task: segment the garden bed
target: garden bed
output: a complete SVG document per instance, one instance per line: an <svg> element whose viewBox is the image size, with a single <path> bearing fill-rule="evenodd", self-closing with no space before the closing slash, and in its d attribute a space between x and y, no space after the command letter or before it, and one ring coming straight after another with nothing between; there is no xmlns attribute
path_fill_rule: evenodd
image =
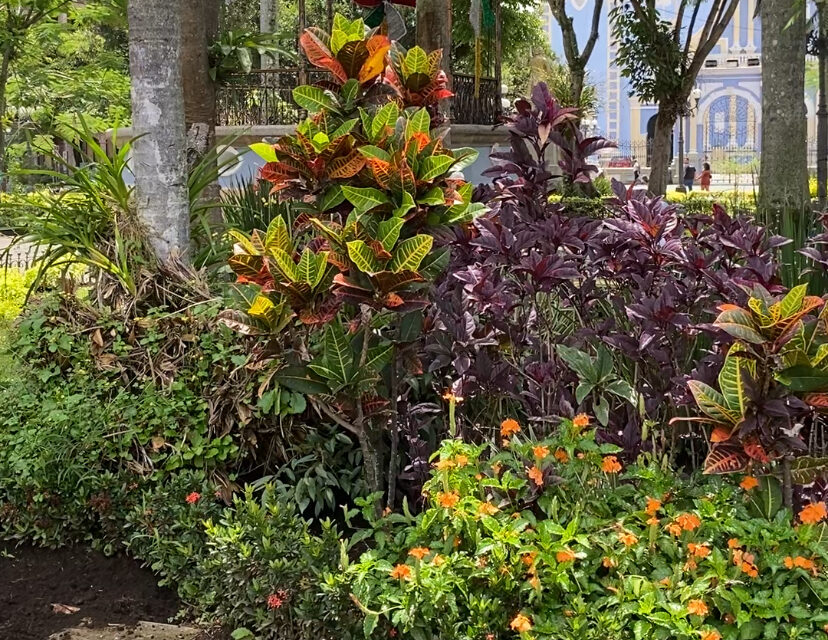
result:
<svg viewBox="0 0 828 640"><path fill-rule="evenodd" d="M132 560L122 556L111 558L84 548L45 550L28 547L6 549L6 553L0 549L0 638L20 640L44 640L52 634L66 628L80 625L102 627L112 624L132 625L140 621L166 622L178 612L180 605L174 593L157 586L155 577ZM64 611L78 610L73 613L61 613L62 606Z"/></svg>

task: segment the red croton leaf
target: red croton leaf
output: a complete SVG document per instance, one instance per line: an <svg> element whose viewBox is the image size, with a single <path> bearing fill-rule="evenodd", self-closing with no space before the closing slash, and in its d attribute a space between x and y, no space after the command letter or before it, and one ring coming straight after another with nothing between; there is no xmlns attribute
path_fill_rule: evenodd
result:
<svg viewBox="0 0 828 640"><path fill-rule="evenodd" d="M340 82L345 83L348 79L348 75L341 64L333 56L331 52L321 39L314 33L313 29L309 29L304 32L300 38L300 44L309 62L315 66L329 70Z"/></svg>
<svg viewBox="0 0 828 640"><path fill-rule="evenodd" d="M730 439L732 434L731 430L726 427L719 425L717 425L712 431L710 438L711 443L717 443L724 442Z"/></svg>
<svg viewBox="0 0 828 640"><path fill-rule="evenodd" d="M704 474L723 474L734 473L742 471L746 468L750 459L741 445L733 443L721 443L715 445L707 457L704 464Z"/></svg>
<svg viewBox="0 0 828 640"><path fill-rule="evenodd" d="M770 458L762 445L755 441L752 441L744 443L743 448L748 457L762 463L770 463Z"/></svg>
<svg viewBox="0 0 828 640"><path fill-rule="evenodd" d="M804 396L803 399L806 403L813 407L821 409L828 409L828 393L812 393Z"/></svg>

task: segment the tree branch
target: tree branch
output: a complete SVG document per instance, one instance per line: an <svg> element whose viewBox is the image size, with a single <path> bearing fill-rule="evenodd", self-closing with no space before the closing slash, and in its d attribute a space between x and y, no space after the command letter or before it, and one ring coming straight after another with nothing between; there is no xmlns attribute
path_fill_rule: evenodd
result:
<svg viewBox="0 0 828 640"><path fill-rule="evenodd" d="M701 4L701 2L696 2L691 19L688 30L687 38L685 44L682 58L685 62L688 58L694 30L697 18Z"/></svg>
<svg viewBox="0 0 828 640"><path fill-rule="evenodd" d="M319 411L348 431L359 437L362 435L362 430L339 416L329 407L323 402L315 399L311 399L313 406Z"/></svg>
<svg viewBox="0 0 828 640"><path fill-rule="evenodd" d="M695 78L700 70L705 60L716 44L732 19L739 4L740 0L724 0L720 13L721 18L719 22L712 28L706 41L700 41L699 48L694 55L692 64L690 67L688 75L695 80Z"/></svg>
<svg viewBox="0 0 828 640"><path fill-rule="evenodd" d="M595 0L590 35L580 56L583 66L585 66L592 54L595 45L598 40L602 7L603 7L604 0Z"/></svg>

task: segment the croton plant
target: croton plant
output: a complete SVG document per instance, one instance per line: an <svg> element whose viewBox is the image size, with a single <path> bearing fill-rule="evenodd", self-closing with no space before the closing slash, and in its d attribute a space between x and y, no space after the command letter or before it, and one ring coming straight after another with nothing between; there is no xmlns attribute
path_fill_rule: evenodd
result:
<svg viewBox="0 0 828 640"><path fill-rule="evenodd" d="M230 263L241 284L253 285L256 291L243 325L236 316L226 318L234 327L281 335L274 382L310 395L317 410L355 434L361 442L369 485L373 491L382 490L384 431L394 415L390 389L395 385L399 346L415 338L423 319L417 312L427 305L423 290L448 262L448 249L434 250L432 233L439 227L470 221L485 208L471 202L472 188L458 173L477 159L474 149L448 150L435 126L438 102L449 95L438 52L428 54L417 46L407 52L376 30L367 32L361 20L350 22L337 15L331 35L310 28L300 39L309 62L330 72L330 81L294 89L294 99L309 115L293 134L282 137L273 145L255 145L253 149L267 160L260 177L271 185L271 194L292 203L290 219L277 216L266 230L246 234L231 230L235 244Z"/></svg>
<svg viewBox="0 0 828 640"><path fill-rule="evenodd" d="M809 414L828 407L828 314L822 298L806 295L807 285L796 286L781 298L775 298L759 285L751 288L746 307L730 304L723 304L712 328L731 341L718 376L718 390L701 380L690 380L689 386L706 422L711 424L711 450L704 469L708 473L730 473L742 471L750 465L763 465L807 450L801 432ZM815 462L809 459L804 466L813 467Z"/></svg>

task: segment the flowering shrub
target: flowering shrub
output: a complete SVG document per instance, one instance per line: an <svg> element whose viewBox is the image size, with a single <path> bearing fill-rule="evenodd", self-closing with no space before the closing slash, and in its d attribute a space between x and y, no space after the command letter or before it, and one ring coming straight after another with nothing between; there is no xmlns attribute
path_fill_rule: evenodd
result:
<svg viewBox="0 0 828 640"><path fill-rule="evenodd" d="M503 448L446 441L435 458L432 478L426 485L429 507L417 517L390 516L373 524L376 545L327 581L328 590L347 589L364 615L366 638L375 632L413 638L482 638L531 637L588 640L656 638L664 639L817 638L828 621L823 605L828 592L824 574L825 505L807 508L798 527L791 527L783 510L766 519L750 515L751 504L761 500L761 489L748 482L745 490L717 479L684 481L671 475L655 460L645 458L627 467L615 456L616 447L595 444L594 431L564 420L559 438L535 441L528 427L508 420L502 426Z"/></svg>

